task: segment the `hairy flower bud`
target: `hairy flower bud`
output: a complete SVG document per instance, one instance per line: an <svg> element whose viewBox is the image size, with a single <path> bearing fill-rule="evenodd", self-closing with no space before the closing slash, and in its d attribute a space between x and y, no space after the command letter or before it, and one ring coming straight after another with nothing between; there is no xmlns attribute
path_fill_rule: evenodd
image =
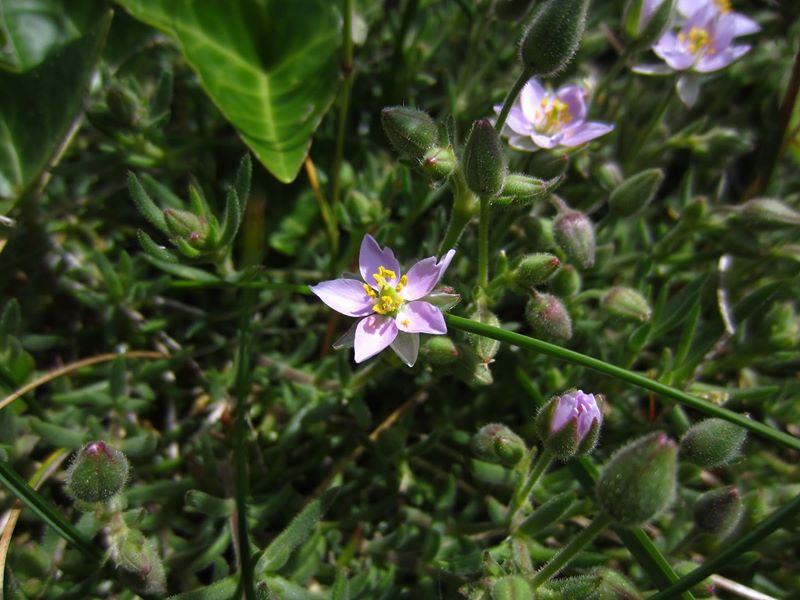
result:
<svg viewBox="0 0 800 600"><path fill-rule="evenodd" d="M459 356L459 351L452 339L443 335L441 336L432 336L427 339L421 349L421 354L428 363L433 366L443 366L454 362Z"/></svg>
<svg viewBox="0 0 800 600"><path fill-rule="evenodd" d="M742 514L742 505L741 496L737 488L733 486L712 490L701 495L696 501L693 508L693 518L695 526L703 532L722 537L730 533L738 523Z"/></svg>
<svg viewBox="0 0 800 600"><path fill-rule="evenodd" d="M534 293L526 306L525 313L527 321L531 326L536 336L546 339L566 341L572 337L572 322L568 312L562 301L557 297L550 294Z"/></svg>
<svg viewBox="0 0 800 600"><path fill-rule="evenodd" d="M518 575L507 575L497 580L492 588L491 596L492 600L533 600L535 596L527 580Z"/></svg>
<svg viewBox="0 0 800 600"><path fill-rule="evenodd" d="M115 560L120 571L120 575L126 585L144 595L163 596L166 590L166 579L163 564L154 544L137 530L129 529L115 549Z"/></svg>
<svg viewBox="0 0 800 600"><path fill-rule="evenodd" d="M728 421L717 418L710 418L697 423L690 428L681 440L680 449L681 458L703 468L712 468L729 463L737 456L746 438L747 433L745 429Z"/></svg>
<svg viewBox="0 0 800 600"><path fill-rule="evenodd" d="M671 502L675 490L677 466L677 445L662 432L656 432L635 440L617 451L603 468L596 486L597 502L617 523L627 526L640 525L658 516Z"/></svg>
<svg viewBox="0 0 800 600"><path fill-rule="evenodd" d="M542 284L551 278L561 265L559 259L554 255L547 253L537 253L523 256L517 267L513 272L514 283L524 288L531 288Z"/></svg>
<svg viewBox="0 0 800 600"><path fill-rule="evenodd" d="M611 314L619 318L632 320L640 322L646 322L651 318L652 311L646 299L638 292L630 288L622 286L615 286L606 292L602 298L601 304L604 309Z"/></svg>
<svg viewBox="0 0 800 600"><path fill-rule="evenodd" d="M446 179L454 172L458 164L454 151L451 147L434 146L425 153L422 159L421 164L422 170L434 181Z"/></svg>
<svg viewBox="0 0 800 600"><path fill-rule="evenodd" d="M527 450L526 446L523 440L509 428L502 424L494 423L485 425L473 436L471 444L474 452L478 457L489 462L499 463L509 467L516 465L522 458Z"/></svg>
<svg viewBox="0 0 800 600"><path fill-rule="evenodd" d="M127 480L129 472L129 463L123 453L101 441L95 441L84 446L78 453L67 471L67 491L76 499L84 502L93 503L105 501L117 494L124 486Z"/></svg>
<svg viewBox="0 0 800 600"><path fill-rule="evenodd" d="M468 336L470 344L478 357L485 363L491 362L499 351L501 345L499 341L494 339L471 333ZM500 327L500 321L497 316L486 308L482 306L476 312L471 315L471 319L480 323L496 327Z"/></svg>
<svg viewBox="0 0 800 600"><path fill-rule="evenodd" d="M492 200L492 206L511 207L520 207L529 205L536 201L547 197L565 178L562 174L548 180L542 179L523 174L514 173L506 176L500 195Z"/></svg>
<svg viewBox="0 0 800 600"><path fill-rule="evenodd" d="M594 227L590 219L583 212L568 209L560 212L554 222L553 227L556 242L571 260L584 270L590 268L594 265L596 248Z"/></svg>
<svg viewBox="0 0 800 600"><path fill-rule="evenodd" d="M646 206L654 197L664 178L664 172L660 169L648 169L626 179L611 191L609 199L609 205L612 212L619 216L630 216Z"/></svg>
<svg viewBox="0 0 800 600"><path fill-rule="evenodd" d="M439 132L435 122L428 114L422 111L402 106L385 107L381 113L381 121L385 132L390 142L401 157L418 160L423 160L428 150L432 147L439 144Z"/></svg>
<svg viewBox="0 0 800 600"><path fill-rule="evenodd" d="M589 0L545 0L536 10L523 36L520 46L520 59L525 68L534 76L547 77L553 76L565 69L577 52L584 32Z"/></svg>
<svg viewBox="0 0 800 600"><path fill-rule="evenodd" d="M474 122L466 143L463 156L463 170L466 182L471 191L480 196L488 197L495 196L500 192L503 186L506 174L506 159L502 143L498 134L488 119L481 119Z"/></svg>
<svg viewBox="0 0 800 600"><path fill-rule="evenodd" d="M740 216L745 223L765 228L792 228L800 226L800 212L795 210L779 199L769 198L753 198L737 208Z"/></svg>
<svg viewBox="0 0 800 600"><path fill-rule="evenodd" d="M576 454L587 454L593 450L597 442L603 417L598 401L602 404L602 397L585 393L581 390L571 390L561 395L553 397L538 413L536 419L537 432L545 448L558 458L564 460Z"/></svg>
<svg viewBox="0 0 800 600"><path fill-rule="evenodd" d="M210 228L206 219L186 210L168 208L163 211L165 222L169 233L176 238L184 240L191 246L195 248L202 248L208 239Z"/></svg>
<svg viewBox="0 0 800 600"><path fill-rule="evenodd" d="M582 277L576 268L570 264L562 264L561 268L559 269L550 281L549 286L550 290L561 297L569 298L581 291L582 285Z"/></svg>

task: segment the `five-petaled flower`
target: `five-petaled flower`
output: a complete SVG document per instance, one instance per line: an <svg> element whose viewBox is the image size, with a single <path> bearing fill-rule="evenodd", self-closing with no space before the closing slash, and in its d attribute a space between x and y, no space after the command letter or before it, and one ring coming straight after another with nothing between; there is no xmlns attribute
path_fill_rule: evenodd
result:
<svg viewBox="0 0 800 600"><path fill-rule="evenodd" d="M331 308L342 314L360 319L343 338L349 341L351 337L357 363L363 362L390 346L407 366L414 366L419 350L419 333L444 334L447 330L441 309L428 301L456 252L450 249L438 262L435 256L423 259L412 266L406 274L401 274L400 265L390 248L382 249L371 235L365 235L361 245L359 259L361 280L346 278L325 281L310 287L311 291Z"/></svg>
<svg viewBox="0 0 800 600"><path fill-rule="evenodd" d="M510 110L503 131L504 135L508 136L510 145L518 150L534 151L540 148L551 149L558 146L575 147L612 131L613 125L600 122L589 122L585 121L587 111L582 87L573 84L563 86L554 92L545 89L536 79L532 78L527 82ZM503 105L494 105L494 111L499 114Z"/></svg>

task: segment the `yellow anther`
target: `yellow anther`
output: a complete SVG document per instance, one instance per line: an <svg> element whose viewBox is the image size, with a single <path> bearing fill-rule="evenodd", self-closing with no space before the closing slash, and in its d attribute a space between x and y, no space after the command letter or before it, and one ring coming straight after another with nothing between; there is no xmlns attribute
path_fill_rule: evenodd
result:
<svg viewBox="0 0 800 600"><path fill-rule="evenodd" d="M377 297L377 293L376 292L372 287L365 283L363 286L365 292L368 296L373 298Z"/></svg>
<svg viewBox="0 0 800 600"><path fill-rule="evenodd" d="M712 39L710 33L706 29L698 27L692 27L689 31L688 35L682 32L679 33L678 38L681 43L688 43L688 49L693 55L705 50L712 54L716 51L711 47Z"/></svg>
<svg viewBox="0 0 800 600"><path fill-rule="evenodd" d="M717 5L718 9L721 13L729 13L732 9L730 0L714 0L715 4Z"/></svg>
<svg viewBox="0 0 800 600"><path fill-rule="evenodd" d="M401 324L406 327L408 327L410 324L410 320L406 318L401 321Z"/></svg>
<svg viewBox="0 0 800 600"><path fill-rule="evenodd" d="M408 279L406 275L402 275L395 289L398 293L399 292L408 284Z"/></svg>

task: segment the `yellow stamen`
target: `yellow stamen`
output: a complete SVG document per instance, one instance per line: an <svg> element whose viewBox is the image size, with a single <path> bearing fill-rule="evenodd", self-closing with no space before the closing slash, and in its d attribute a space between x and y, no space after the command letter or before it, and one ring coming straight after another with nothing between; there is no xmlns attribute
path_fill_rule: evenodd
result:
<svg viewBox="0 0 800 600"><path fill-rule="evenodd" d="M408 279L406 275L402 275L399 281L399 282L395 288L396 291L399 292L408 284Z"/></svg>
<svg viewBox="0 0 800 600"><path fill-rule="evenodd" d="M564 102L557 98L546 98L541 99L540 105L542 110L542 115L544 119L544 131L551 133L559 130L571 122L573 118L569 111L569 106Z"/></svg>
<svg viewBox="0 0 800 600"><path fill-rule="evenodd" d="M693 54L697 54L702 51L706 51L710 54L715 54L715 49L711 46L712 39L708 30L698 27L692 27L689 31L688 35L682 32L678 34L679 41L683 43L688 43L688 49Z"/></svg>
<svg viewBox="0 0 800 600"><path fill-rule="evenodd" d="M719 11L724 14L730 12L732 9L730 0L713 0L717 6Z"/></svg>
<svg viewBox="0 0 800 600"><path fill-rule="evenodd" d="M408 319L403 319L401 322L402 325L406 327L408 327L410 324L410 320Z"/></svg>
<svg viewBox="0 0 800 600"><path fill-rule="evenodd" d="M376 292L372 287L365 283L363 286L365 292L368 296L373 298L377 297L377 293Z"/></svg>

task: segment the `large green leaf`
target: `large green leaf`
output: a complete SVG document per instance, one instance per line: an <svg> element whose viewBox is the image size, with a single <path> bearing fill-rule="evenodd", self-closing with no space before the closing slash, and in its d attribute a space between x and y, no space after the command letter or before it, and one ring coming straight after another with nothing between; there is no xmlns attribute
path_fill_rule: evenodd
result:
<svg viewBox="0 0 800 600"><path fill-rule="evenodd" d="M334 3L328 0L167 0L116 0L135 17L166 32L177 41L187 61L198 74L204 89L267 169L283 182L290 182L295 178L307 153L314 132L334 98L339 80L339 71L336 60L340 26Z"/></svg>
<svg viewBox="0 0 800 600"><path fill-rule="evenodd" d="M35 181L62 147L83 106L83 100L102 48L111 19L111 12L107 11L88 28L86 35L54 49L36 66L22 73L0 70L0 213L7 211L15 200Z"/></svg>

